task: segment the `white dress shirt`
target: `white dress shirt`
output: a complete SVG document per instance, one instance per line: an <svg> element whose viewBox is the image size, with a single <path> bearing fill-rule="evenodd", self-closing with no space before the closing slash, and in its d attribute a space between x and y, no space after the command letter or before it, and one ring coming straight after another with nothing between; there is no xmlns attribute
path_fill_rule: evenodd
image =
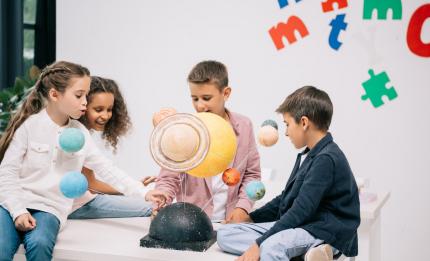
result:
<svg viewBox="0 0 430 261"><path fill-rule="evenodd" d="M28 213L27 208L44 211L55 215L60 221L62 228L72 207L73 199L66 198L60 190L59 184L64 174L70 171L81 171L83 166L93 170L106 182L125 195L139 196L144 197L147 191L141 182L133 179L112 164L110 160L105 158L94 143L88 130L79 121L70 119L66 126L61 127L54 123L45 110L29 117L16 131L0 165L0 205L7 209L14 220L21 214ZM81 150L75 153L66 153L59 148L58 139L63 130L70 127L78 128L85 134L85 145Z"/></svg>

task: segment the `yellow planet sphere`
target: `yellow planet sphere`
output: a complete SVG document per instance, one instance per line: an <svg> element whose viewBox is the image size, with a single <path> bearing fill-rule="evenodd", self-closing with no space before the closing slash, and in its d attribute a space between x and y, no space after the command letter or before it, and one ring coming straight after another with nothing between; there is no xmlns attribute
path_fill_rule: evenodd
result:
<svg viewBox="0 0 430 261"><path fill-rule="evenodd" d="M237 145L236 136L232 127L229 122L228 122L221 117L212 113L203 112L196 115L200 120L202 120L209 133L210 139L209 150L204 160L196 167L186 172L189 174L196 177L210 177L221 173L228 168L229 165L233 160L236 153Z"/></svg>

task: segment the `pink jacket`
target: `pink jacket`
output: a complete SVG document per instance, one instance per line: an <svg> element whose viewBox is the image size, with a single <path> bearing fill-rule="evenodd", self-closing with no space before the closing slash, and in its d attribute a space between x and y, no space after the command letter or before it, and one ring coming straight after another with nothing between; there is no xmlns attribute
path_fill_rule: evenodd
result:
<svg viewBox="0 0 430 261"><path fill-rule="evenodd" d="M245 190L246 184L253 180L261 180L260 158L256 146L252 123L247 117L233 112L227 112L236 135L237 139L237 151L232 166L237 169L241 174L241 181L235 186L228 186L228 195L226 209L226 217L228 217L235 207L244 208L248 213L252 210L253 202L247 198ZM166 191L169 195L168 203L171 203L176 196L177 202L188 202L203 208L212 196L212 177L204 178L199 178L183 173L177 173L162 169L159 175L156 184L156 189ZM211 217L213 210L213 202L209 202L204 211ZM182 188L180 185L183 179Z"/></svg>

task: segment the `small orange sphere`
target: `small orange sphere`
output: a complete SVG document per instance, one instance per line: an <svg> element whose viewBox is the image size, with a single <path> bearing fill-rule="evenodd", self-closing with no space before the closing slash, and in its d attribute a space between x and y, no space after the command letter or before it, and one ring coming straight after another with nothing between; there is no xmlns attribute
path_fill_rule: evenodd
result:
<svg viewBox="0 0 430 261"><path fill-rule="evenodd" d="M240 179L240 173L237 169L233 168L228 168L223 172L222 179L225 184L229 186L233 186L239 183Z"/></svg>

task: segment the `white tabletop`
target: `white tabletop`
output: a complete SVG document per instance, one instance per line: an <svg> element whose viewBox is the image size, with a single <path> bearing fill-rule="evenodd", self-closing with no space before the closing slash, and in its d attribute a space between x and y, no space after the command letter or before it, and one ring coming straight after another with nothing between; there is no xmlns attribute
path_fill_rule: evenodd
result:
<svg viewBox="0 0 430 261"><path fill-rule="evenodd" d="M384 205L389 198L391 193L387 192L378 192L380 193L375 193L376 195L376 200L368 203L362 202L360 204L360 214L362 221L375 219L379 214L380 210Z"/></svg>
<svg viewBox="0 0 430 261"><path fill-rule="evenodd" d="M121 218L119 219L104 219L82 220L69 220L64 230L60 232L54 252L54 259L69 260L89 260L108 261L119 260L124 261L147 260L169 260L206 261L233 260L237 257L228 254L221 251L216 243L209 249L205 252L182 251L146 248L140 247L140 239L148 233L149 230L150 218ZM17 254L23 254L24 250L22 244ZM214 224L215 229L220 225Z"/></svg>
<svg viewBox="0 0 430 261"><path fill-rule="evenodd" d="M169 260L205 261L236 260L235 256L222 252L216 243L209 249L205 252L182 251L172 250L146 248L140 247L140 239L149 233L150 218L122 218L120 219L68 220L66 227L60 233L58 237L54 252L54 259L65 261L66 260L91 260L108 261L119 260L123 261L142 260L158 260L156 261ZM377 199L370 203L361 203L361 211L362 225L375 219L379 214L380 210L390 196L388 192L377 193ZM258 202L256 207L263 205L274 196L269 193L264 199ZM19 257L14 260L23 260L21 255L25 252L22 245L17 253ZM221 224L214 223L214 229L218 228Z"/></svg>

